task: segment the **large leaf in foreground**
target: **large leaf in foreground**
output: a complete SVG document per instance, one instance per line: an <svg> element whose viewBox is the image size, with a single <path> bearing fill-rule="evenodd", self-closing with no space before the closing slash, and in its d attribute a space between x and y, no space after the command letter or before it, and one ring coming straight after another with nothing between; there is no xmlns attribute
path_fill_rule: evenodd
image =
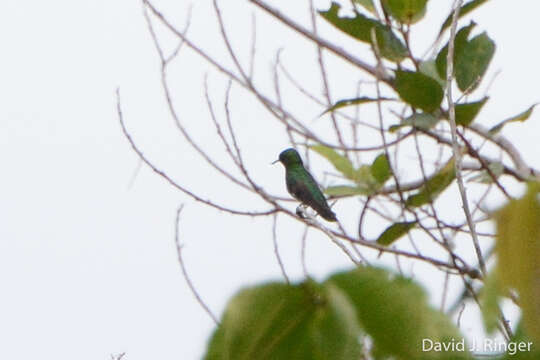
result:
<svg viewBox="0 0 540 360"><path fill-rule="evenodd" d="M355 309L341 290L334 286L321 286L313 282L307 282L299 285L289 285L281 283L273 283L247 288L238 293L228 304L219 326L211 339L205 358L207 360L246 360L257 359L266 360L281 359L330 360L337 359L346 360L357 359L360 355L360 346L358 340L360 329L357 324Z"/></svg>
<svg viewBox="0 0 540 360"><path fill-rule="evenodd" d="M526 334L523 328L523 318L518 325L511 340L509 344L512 343L516 345L512 348L508 349L505 356L496 360L536 360L540 359L540 345L530 340L532 339ZM521 346L521 349L518 348Z"/></svg>
<svg viewBox="0 0 540 360"><path fill-rule="evenodd" d="M391 273L385 270L371 267L362 267L356 270L340 273L332 276L325 282L334 284L347 294L350 300L355 306L358 320L362 327L370 336L373 340L376 351L383 359L392 356L397 359L470 359L468 351L458 352L445 352L423 351L422 343L425 338L434 341L448 341L462 338L458 330L446 316L428 305L427 296L423 290L409 279Z"/></svg>
<svg viewBox="0 0 540 360"><path fill-rule="evenodd" d="M523 319L525 327L529 336L540 343L540 219L540 183L529 183L526 195L517 200L512 200L496 214L497 234L497 241L496 248L498 257L497 274L503 286L518 289L523 313Z"/></svg>
<svg viewBox="0 0 540 360"><path fill-rule="evenodd" d="M480 311L481 309L485 329L488 334L492 333L496 330L499 323L499 299L501 294L501 290L496 271L491 271L484 280L484 286L482 289L480 296Z"/></svg>

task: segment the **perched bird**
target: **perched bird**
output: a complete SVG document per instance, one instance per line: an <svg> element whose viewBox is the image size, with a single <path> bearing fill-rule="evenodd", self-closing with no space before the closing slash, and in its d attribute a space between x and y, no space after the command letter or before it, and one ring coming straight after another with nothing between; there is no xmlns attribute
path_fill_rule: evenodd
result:
<svg viewBox="0 0 540 360"><path fill-rule="evenodd" d="M285 166L286 174L286 185L289 193L303 204L312 208L327 221L337 221L336 215L330 208L318 185L310 173L304 167L301 157L295 149L289 148L280 153L279 159L272 163L280 162ZM298 208L296 213L299 213Z"/></svg>

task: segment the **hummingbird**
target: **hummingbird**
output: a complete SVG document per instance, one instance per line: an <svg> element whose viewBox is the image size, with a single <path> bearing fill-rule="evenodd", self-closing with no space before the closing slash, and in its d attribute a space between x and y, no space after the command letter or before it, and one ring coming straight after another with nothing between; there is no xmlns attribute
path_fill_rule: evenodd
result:
<svg viewBox="0 0 540 360"><path fill-rule="evenodd" d="M308 206L315 210L321 216L328 221L337 221L336 215L330 208L318 185L311 174L304 168L302 160L298 152L292 147L281 152L278 159L272 163L280 162L284 165L286 172L286 184L288 192L296 199L300 201L304 206ZM299 214L299 208L296 213Z"/></svg>

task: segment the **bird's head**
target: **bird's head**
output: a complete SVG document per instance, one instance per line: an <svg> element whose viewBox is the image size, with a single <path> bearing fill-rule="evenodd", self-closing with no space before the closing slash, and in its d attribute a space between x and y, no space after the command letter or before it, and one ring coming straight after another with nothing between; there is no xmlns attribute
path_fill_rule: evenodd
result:
<svg viewBox="0 0 540 360"><path fill-rule="evenodd" d="M302 160L300 156L296 150L292 148L290 148L281 152L279 156L279 159L273 162L273 164L279 161L280 162L285 166L293 165L297 164L301 165L303 164Z"/></svg>

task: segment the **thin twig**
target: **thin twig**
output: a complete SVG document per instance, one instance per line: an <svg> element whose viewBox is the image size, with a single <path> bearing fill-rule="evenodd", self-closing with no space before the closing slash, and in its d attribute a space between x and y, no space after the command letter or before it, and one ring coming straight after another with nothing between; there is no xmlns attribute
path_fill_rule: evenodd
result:
<svg viewBox="0 0 540 360"><path fill-rule="evenodd" d="M323 85L323 93L326 99L326 103L327 107L331 107L332 103L328 78L321 45L317 44L317 55L320 72ZM345 145L342 134L337 121L336 116L332 111L330 116L339 144L345 147ZM312 33L314 36L318 36L317 22L315 13L315 9L313 4L313 0L310 0L310 9L312 28ZM345 156L349 156L347 152L345 152Z"/></svg>
<svg viewBox="0 0 540 360"><path fill-rule="evenodd" d="M197 201L205 204L209 206L235 215L254 216L264 216L272 214L279 210L273 209L265 211L259 212L240 211L225 207L208 200L204 199L198 195L184 187L180 185L171 178L163 171L159 169L148 159L145 156L141 150L137 146L126 128L123 118L120 99L120 91L118 88L116 92L117 102L117 113L123 134L128 141L134 151L142 161L156 173L167 181L171 185Z"/></svg>
<svg viewBox="0 0 540 360"><path fill-rule="evenodd" d="M249 1L265 11L284 24L289 28L297 32L310 40L327 49L331 52L347 61L351 64L356 66L374 76L377 76L376 68L368 64L330 42L317 36L280 12L263 1L257 0L249 0ZM390 77L385 77L380 80L390 83Z"/></svg>
<svg viewBox="0 0 540 360"><path fill-rule="evenodd" d="M273 214L272 231L272 236L274 249L274 253L278 262L280 268L283 276L287 284L290 284L290 281L287 275L284 265L280 256L278 247L276 231L277 219L277 214Z"/></svg>
<svg viewBox="0 0 540 360"><path fill-rule="evenodd" d="M256 23L256 19L255 14L252 14L252 40L251 44L249 70L248 75L250 80L253 81L254 69L255 65L256 45L257 34L256 27L257 29Z"/></svg>
<svg viewBox="0 0 540 360"><path fill-rule="evenodd" d="M454 44L459 13L462 4L462 0L456 0L455 2L450 33L447 58L447 86L446 90L449 109L449 120L451 129L455 171L464 211L471 234L473 244L477 257L480 269L485 278L487 274L487 270L475 229L475 225L469 207L466 190L461 173L461 151L458 144L456 123L455 118L455 107L452 96L453 65L454 49ZM505 331L501 331L508 339L512 337L512 332L503 314L499 309L502 325ZM491 170L483 162L483 166L486 166L486 170ZM504 194L508 195L503 189ZM493 177L492 173L489 174Z"/></svg>
<svg viewBox="0 0 540 360"><path fill-rule="evenodd" d="M454 48L454 43L456 32L458 18L460 9L462 5L462 0L456 0L454 7L454 11L452 21L450 32L450 38L448 44L447 67L447 85L446 90L449 109L449 120L451 129L455 172L464 211L471 234L474 247L479 263L480 268L484 276L487 274L487 271L475 229L475 225L470 212L467 196L466 189L464 185L461 170L461 162L462 160L461 151L458 144L457 133L457 129L455 117L455 107L452 95L453 66Z"/></svg>
<svg viewBox="0 0 540 360"><path fill-rule="evenodd" d="M305 226L305 227L301 240L301 261L303 273L306 278L310 275L307 269L306 258L306 245L307 247L306 241L309 228L309 226Z"/></svg>
<svg viewBox="0 0 540 360"><path fill-rule="evenodd" d="M212 312L206 303L202 299L199 293L194 286L187 272L182 256L182 246L179 240L179 226L180 214L183 208L183 204L176 210L175 229L175 242L179 264L181 268L183 276L192 293L200 305L208 315L209 315L216 325L219 325L219 322L217 318Z"/></svg>

